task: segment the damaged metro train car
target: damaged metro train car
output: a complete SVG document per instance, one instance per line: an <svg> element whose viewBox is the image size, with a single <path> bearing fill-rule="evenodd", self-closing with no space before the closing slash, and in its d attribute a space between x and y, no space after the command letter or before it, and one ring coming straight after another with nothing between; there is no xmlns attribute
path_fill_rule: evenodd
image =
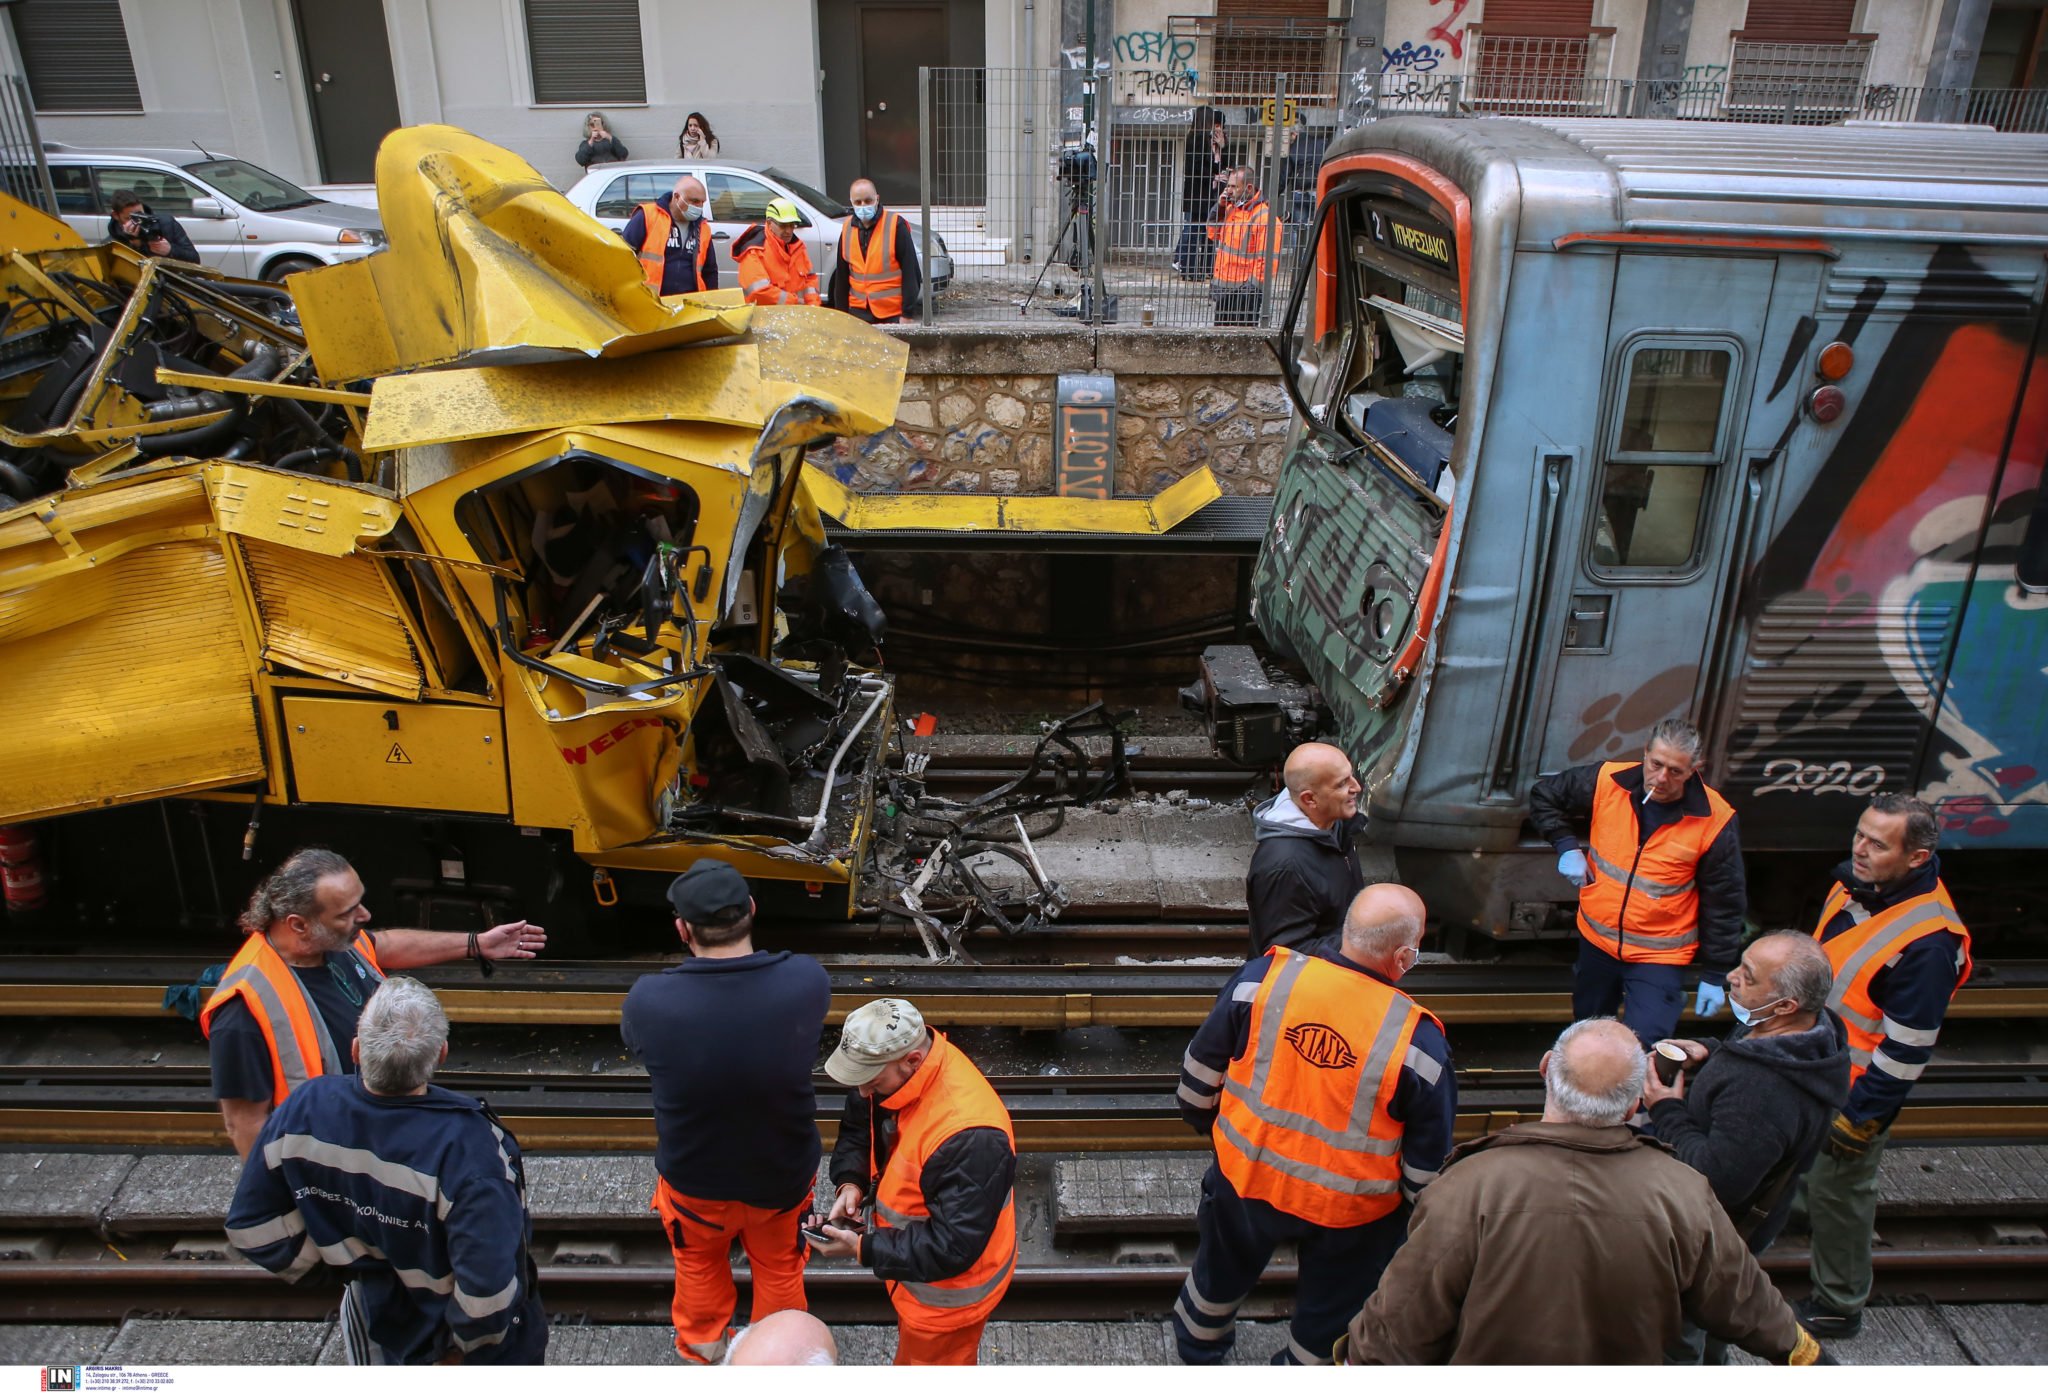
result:
<svg viewBox="0 0 2048 1393"><path fill-rule="evenodd" d="M1369 121L1331 144L1321 168L1312 255L1293 289L1282 358L1299 413L1252 586L1258 627L1293 673L1274 680L1247 648L1212 650L1192 699L1210 711L1221 748L1260 764L1313 731L1344 745L1359 766L1373 837L1446 922L1507 939L1569 933L1573 892L1526 821L1529 785L1545 772L1601 760L1636 760L1655 721L1687 714L1705 731L1707 776L1738 810L1756 921L1808 926L1868 794L1910 792L1936 807L1950 882L1973 928L2040 922L2037 861L2048 840L2048 580L2048 137L1920 126L1775 127L1687 121L1398 117Z"/></svg>
<svg viewBox="0 0 2048 1393"><path fill-rule="evenodd" d="M461 929L520 914L602 938L614 902L657 904L666 878L714 848L756 882L765 905L840 917L850 912L891 727L891 684L874 669L880 614L824 531L803 479L808 443L886 427L899 397L907 350L872 327L818 308L747 308L732 291L662 300L644 286L636 256L513 155L450 127L395 132L377 161L388 251L290 279L290 293L97 246L17 203L0 210L0 326L0 710L0 830L16 914L55 887L43 924L158 933L173 918L212 928L232 918L254 877L297 844L328 843L357 862L379 921Z"/></svg>

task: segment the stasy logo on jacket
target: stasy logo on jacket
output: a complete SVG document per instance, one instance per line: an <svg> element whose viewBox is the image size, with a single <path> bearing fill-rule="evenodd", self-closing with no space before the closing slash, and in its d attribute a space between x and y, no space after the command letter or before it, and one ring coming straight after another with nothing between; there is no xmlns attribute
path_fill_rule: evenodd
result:
<svg viewBox="0 0 2048 1393"><path fill-rule="evenodd" d="M1315 1067L1326 1069L1342 1069L1357 1064L1357 1057L1344 1038L1332 1028L1320 1023L1309 1022L1290 1027L1284 1033L1284 1037L1302 1058Z"/></svg>

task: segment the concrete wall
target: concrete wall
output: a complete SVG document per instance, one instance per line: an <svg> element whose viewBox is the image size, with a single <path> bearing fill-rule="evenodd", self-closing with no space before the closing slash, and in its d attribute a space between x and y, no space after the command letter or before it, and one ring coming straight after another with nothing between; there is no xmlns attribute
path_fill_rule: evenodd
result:
<svg viewBox="0 0 2048 1393"><path fill-rule="evenodd" d="M1059 373L1112 372L1118 381L1118 494L1152 496L1205 463L1212 467L1225 494L1263 495L1273 493L1291 413L1270 354L1255 336L1149 329L1087 331L1064 327L1009 330L893 329L911 345L910 371L894 429L861 440L841 442L831 466L842 479L865 491L1052 492L1052 403Z"/></svg>

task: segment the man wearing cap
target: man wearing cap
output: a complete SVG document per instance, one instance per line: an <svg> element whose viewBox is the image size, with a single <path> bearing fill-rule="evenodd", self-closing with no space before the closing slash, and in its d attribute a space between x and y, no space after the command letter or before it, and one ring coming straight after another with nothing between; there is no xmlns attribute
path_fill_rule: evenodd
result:
<svg viewBox="0 0 2048 1393"><path fill-rule="evenodd" d="M648 1069L656 1123L658 1177L652 1204L672 1245L676 1276L672 1312L678 1352L687 1363L717 1364L725 1353L737 1296L728 1253L736 1237L749 1257L753 1322L782 1309L806 1310L802 1273L809 1251L798 1230L810 1207L821 1147L816 1126L813 1072L830 996L828 976L815 960L800 954L755 951L751 939L754 905L747 883L731 865L709 857L696 863L668 888L678 935L689 956L678 965L640 977L627 994L620 1023L624 1042Z"/></svg>
<svg viewBox="0 0 2048 1393"><path fill-rule="evenodd" d="M822 1254L853 1257L884 1280L899 1320L898 1365L975 1365L981 1332L1010 1283L1016 1258L1014 1134L1009 1114L983 1075L942 1033L929 1029L911 1002L880 998L848 1015L839 1046L825 1064L829 1075L849 1088L830 1171L837 1191L823 1232ZM872 1193L875 1225L863 1233L859 1214Z"/></svg>
<svg viewBox="0 0 2048 1393"><path fill-rule="evenodd" d="M752 225L732 244L739 282L748 304L769 305L801 304L820 305L818 281L805 244L796 229L804 225L804 217L791 200L778 198L766 205L763 222Z"/></svg>

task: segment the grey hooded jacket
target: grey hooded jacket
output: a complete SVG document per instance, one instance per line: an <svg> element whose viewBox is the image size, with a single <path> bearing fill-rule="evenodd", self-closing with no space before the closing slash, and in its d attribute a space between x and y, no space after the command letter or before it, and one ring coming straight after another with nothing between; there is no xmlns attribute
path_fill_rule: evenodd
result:
<svg viewBox="0 0 2048 1393"><path fill-rule="evenodd" d="M1319 829L1297 807L1284 790L1254 810L1256 844L1247 877L1246 894L1251 936L1250 957L1259 957L1274 945L1299 948L1341 931L1345 910L1367 882L1356 854L1355 839L1364 822L1363 815Z"/></svg>

